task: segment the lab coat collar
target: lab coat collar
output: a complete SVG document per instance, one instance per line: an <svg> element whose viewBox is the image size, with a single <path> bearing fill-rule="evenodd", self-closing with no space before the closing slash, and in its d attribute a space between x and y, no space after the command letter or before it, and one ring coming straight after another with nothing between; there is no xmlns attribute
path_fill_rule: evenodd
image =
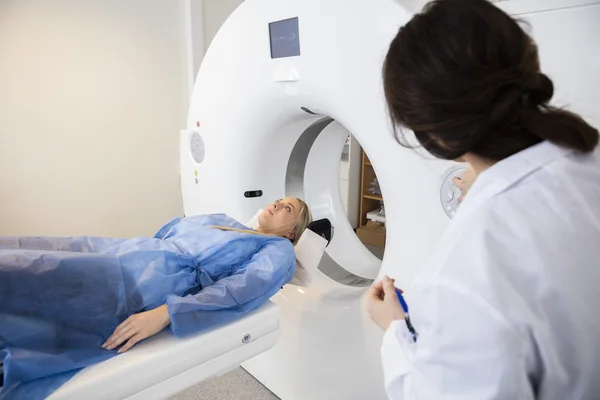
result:
<svg viewBox="0 0 600 400"><path fill-rule="evenodd" d="M498 162L481 173L478 177L461 207L465 209L476 210L482 204L488 200L503 192L527 176L546 165L572 154L573 150L560 147L548 141L544 141Z"/></svg>

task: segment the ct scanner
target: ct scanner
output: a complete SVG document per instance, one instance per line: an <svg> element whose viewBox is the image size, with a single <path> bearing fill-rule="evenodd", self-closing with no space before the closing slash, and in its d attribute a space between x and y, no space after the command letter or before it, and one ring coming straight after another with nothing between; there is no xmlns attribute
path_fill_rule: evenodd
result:
<svg viewBox="0 0 600 400"><path fill-rule="evenodd" d="M127 353L81 372L52 395L51 399L163 398L241 365L283 400L385 399L379 356L380 332L363 314L360 296L379 274L390 274L405 288L432 251L452 216L444 201L449 177L456 172L457 166L429 158L398 146L391 132L382 93L381 66L389 43L401 25L407 22L417 2L385 0L247 0L226 21L207 53L196 81L186 129L181 134L181 176L185 215L224 212L241 221L248 221L259 209L278 197L297 196L306 199L316 218L328 218L336 231L319 264L310 263L297 285L286 285L268 304L236 322L190 338L176 339L165 332L139 345ZM567 104L598 126L600 121L600 0L510 0L497 3L504 9L527 20L540 47L543 69L556 82L558 104ZM338 187L339 157L348 131L356 137L372 161L383 192L388 223L387 244L383 263L370 253L356 237L344 213Z"/></svg>

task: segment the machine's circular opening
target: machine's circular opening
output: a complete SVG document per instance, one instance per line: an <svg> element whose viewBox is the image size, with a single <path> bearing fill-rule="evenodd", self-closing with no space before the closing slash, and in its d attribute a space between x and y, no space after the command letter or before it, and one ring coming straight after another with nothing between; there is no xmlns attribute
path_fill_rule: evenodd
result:
<svg viewBox="0 0 600 400"><path fill-rule="evenodd" d="M369 286L379 269L385 252L386 232L385 209L383 197L372 163L355 137L340 122L328 117L321 117L309 126L299 137L291 153L286 175L286 195L307 198L310 202L316 217L327 217L334 227L333 240L319 267L324 274L342 284L353 286ZM362 274L356 273L357 268L348 268L348 264L359 261L362 257L362 263L370 267L370 272ZM354 252L357 256L350 259L346 256Z"/></svg>

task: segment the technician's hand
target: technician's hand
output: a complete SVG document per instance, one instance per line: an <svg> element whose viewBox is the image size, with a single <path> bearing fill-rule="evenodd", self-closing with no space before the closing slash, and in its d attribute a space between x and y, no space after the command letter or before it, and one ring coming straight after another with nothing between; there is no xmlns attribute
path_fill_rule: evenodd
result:
<svg viewBox="0 0 600 400"><path fill-rule="evenodd" d="M404 320L405 316L404 312L395 291L394 281L385 275L382 280L372 286L367 293L366 298L366 309L373 321L384 330L387 330L391 323L396 320Z"/></svg>
<svg viewBox="0 0 600 400"><path fill-rule="evenodd" d="M118 353L123 353L129 349L138 342L159 332L170 324L170 317L168 313L167 306L163 305L155 309L148 311L132 315L117 327L113 334L102 346L104 348L108 350L112 350L126 341L128 342L119 349Z"/></svg>
<svg viewBox="0 0 600 400"><path fill-rule="evenodd" d="M456 177L452 178L452 183L457 186L462 193L462 195L457 199L459 203L462 201L470 189L477 177L477 174L473 168L469 165L463 173L460 178Z"/></svg>

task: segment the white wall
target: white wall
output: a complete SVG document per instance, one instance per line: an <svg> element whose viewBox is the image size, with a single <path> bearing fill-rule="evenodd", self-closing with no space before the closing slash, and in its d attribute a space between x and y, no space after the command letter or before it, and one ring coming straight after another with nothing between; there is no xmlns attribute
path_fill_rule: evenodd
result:
<svg viewBox="0 0 600 400"><path fill-rule="evenodd" d="M203 0L204 31L205 48L207 49L221 26L225 21L238 6L243 3L243 0Z"/></svg>
<svg viewBox="0 0 600 400"><path fill-rule="evenodd" d="M182 212L179 183L178 150L179 130L184 127L187 107L185 43L182 0L148 0L140 1L104 0L0 0L0 235L91 235L124 236L153 234L162 223Z"/></svg>

